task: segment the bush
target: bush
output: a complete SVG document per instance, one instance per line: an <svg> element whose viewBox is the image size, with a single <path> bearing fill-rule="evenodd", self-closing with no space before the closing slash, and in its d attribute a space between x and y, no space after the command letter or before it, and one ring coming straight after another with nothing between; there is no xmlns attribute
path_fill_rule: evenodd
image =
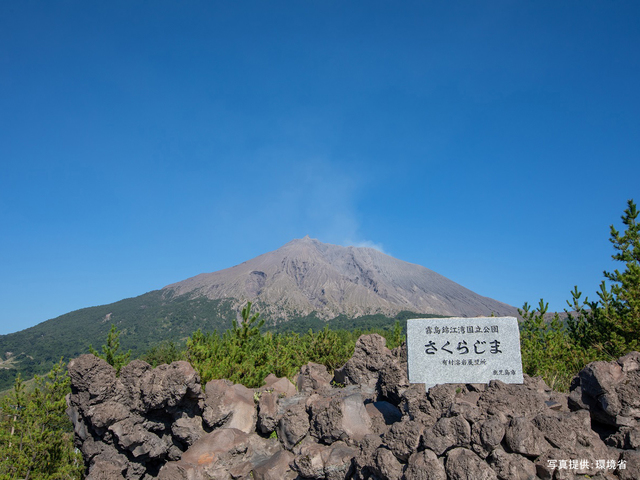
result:
<svg viewBox="0 0 640 480"><path fill-rule="evenodd" d="M292 332L275 334L268 332L261 334L259 330L262 324L257 314L250 316L250 302L242 313L243 320L241 325L234 321L233 329L226 331L221 337L217 332L207 333L198 330L188 339L185 357L199 373L203 384L212 379L224 378L249 387L261 387L265 379L271 372L279 377L293 377L303 365L312 362L323 364L331 371L343 365L353 354L355 343L359 336L366 333L378 333L387 337L387 344L391 349L399 345L403 339L401 324L397 321L393 331L378 329L349 331L345 330L331 330L327 327L317 332L310 330L304 335Z"/></svg>
<svg viewBox="0 0 640 480"><path fill-rule="evenodd" d="M576 289L572 292L573 300L569 305L576 311L576 315L571 315L568 324L573 338L584 350L595 349L598 358L609 360L617 358L631 351L638 350L640 346L640 226L637 221L638 211L633 200L629 200L621 221L627 228L622 236L612 225L610 229L610 240L616 251L612 257L616 261L624 262L624 271L604 272L604 276L614 284L608 289L605 280L601 283L597 301L590 302L585 298L584 303L580 301L581 294Z"/></svg>
<svg viewBox="0 0 640 480"><path fill-rule="evenodd" d="M70 380L61 360L45 377L35 377L35 387L31 394L27 392L23 381L18 377L11 392L3 398L0 404L0 479L32 478L41 480L80 479L84 468L82 456L74 450L72 425L65 413L66 407L65 395L70 392Z"/></svg>
<svg viewBox="0 0 640 480"><path fill-rule="evenodd" d="M624 262L624 271L604 272L604 277L614 283L609 289L603 280L596 301L582 300L577 285L571 293L573 299L567 302L571 310L567 312L567 325L563 325L556 313L550 323L543 320L548 306L541 300L537 311L531 311L527 303L520 312L524 320L521 325L521 345L524 371L528 374L542 376L551 387L567 391L571 378L587 363L597 360L612 360L640 348L640 227L637 222L638 211L633 200L628 200L628 206L621 219L627 230L621 235L612 225L610 229L610 240L616 251L612 256L614 260Z"/></svg>
<svg viewBox="0 0 640 480"><path fill-rule="evenodd" d="M526 302L522 309L518 310L523 319L520 325L521 347L523 372L531 376L541 376L552 389L562 391L568 391L572 378L588 361L589 355L584 351L576 346L569 333L560 320L559 316L556 312L551 321L546 321L544 317L547 312L548 304L541 300L536 310L532 310Z"/></svg>
<svg viewBox="0 0 640 480"><path fill-rule="evenodd" d="M184 360L184 352L179 350L175 343L172 341L165 341L149 349L140 359L148 363L154 368L162 364L169 364L175 361Z"/></svg>
<svg viewBox="0 0 640 480"><path fill-rule="evenodd" d="M90 353L105 360L110 365L116 369L116 373L119 374L121 368L126 365L129 361L131 354L130 350L126 353L119 353L120 345L119 337L120 333L116 328L115 324L112 324L109 332L107 336L106 344L102 345L103 354L98 353L90 344L89 349Z"/></svg>

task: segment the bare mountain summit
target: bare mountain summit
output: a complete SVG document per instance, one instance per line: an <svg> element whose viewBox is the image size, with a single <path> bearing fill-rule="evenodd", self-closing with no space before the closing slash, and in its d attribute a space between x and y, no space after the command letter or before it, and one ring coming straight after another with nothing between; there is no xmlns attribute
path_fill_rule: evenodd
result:
<svg viewBox="0 0 640 480"><path fill-rule="evenodd" d="M452 316L517 315L516 309L510 305L479 295L424 267L399 260L370 248L337 246L320 242L308 237L296 239L274 251L266 253L234 267L211 273L204 273L180 282L166 286L163 290L179 295L188 294L192 297L207 297L211 299L235 298L239 306L248 300L256 303L267 317L283 320L315 312L318 317L328 319L344 314L354 317L370 314L394 315L403 310Z"/></svg>

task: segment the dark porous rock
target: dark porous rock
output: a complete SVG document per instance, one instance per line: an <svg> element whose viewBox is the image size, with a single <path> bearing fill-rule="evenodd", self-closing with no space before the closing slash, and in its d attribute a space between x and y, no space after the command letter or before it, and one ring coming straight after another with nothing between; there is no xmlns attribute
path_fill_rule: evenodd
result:
<svg viewBox="0 0 640 480"><path fill-rule="evenodd" d="M154 369L146 371L143 375L140 382L141 392L141 400L145 411L160 409L170 407L175 407L186 399L197 399L201 393L201 389L199 377L197 373L189 363L185 361L176 361L169 365L161 365Z"/></svg>
<svg viewBox="0 0 640 480"><path fill-rule="evenodd" d="M179 475L186 474L186 479L199 478L207 479L216 478L249 477L251 471L276 454L280 449L277 441L264 439L254 434L248 434L234 428L220 428L203 436L187 450L179 461L167 463L161 470L158 478L169 480L173 480L172 475Z"/></svg>
<svg viewBox="0 0 640 480"><path fill-rule="evenodd" d="M257 411L254 399L254 392L243 385L233 383L227 380L212 380L206 383L203 419L208 426L212 428L222 427L227 428L235 428L247 433L252 432L255 428L257 417Z"/></svg>
<svg viewBox="0 0 640 480"><path fill-rule="evenodd" d="M71 404L70 394L67 394L66 398L65 398L67 406L66 413L73 425L75 438L76 443L81 444L89 439L90 437L88 425L80 411L78 405Z"/></svg>
<svg viewBox="0 0 640 480"><path fill-rule="evenodd" d="M317 363L309 362L308 364L301 367L300 371L297 375L296 379L297 390L301 392L311 392L319 390L330 389L333 376L328 372L325 366Z"/></svg>
<svg viewBox="0 0 640 480"><path fill-rule="evenodd" d="M452 447L469 447L471 438L471 428L468 422L461 416L455 417L441 417L434 426L424 431L422 437L422 446L435 452L436 454L441 455L446 451Z"/></svg>
<svg viewBox="0 0 640 480"><path fill-rule="evenodd" d="M436 385L428 389L427 397L437 413L438 417L449 412L450 408L454 403L457 395L464 387L464 385L456 384L443 384L439 385Z"/></svg>
<svg viewBox="0 0 640 480"><path fill-rule="evenodd" d="M635 480L640 479L640 451L636 450L626 450L620 455L619 462L623 462L624 468L618 468L616 472L620 480Z"/></svg>
<svg viewBox="0 0 640 480"><path fill-rule="evenodd" d="M397 403L400 399L402 393L409 385L406 369L402 364L399 358L386 347L386 339L378 334L362 335L356 343L354 354L346 364L334 372L334 381L340 384L349 385L366 385L376 389L376 393L382 398Z"/></svg>
<svg viewBox="0 0 640 480"><path fill-rule="evenodd" d="M400 422L396 423L390 428L388 432L383 435L383 441L400 461L406 462L413 452L415 452L418 448L424 427L423 425L417 421L405 418Z"/></svg>
<svg viewBox="0 0 640 480"><path fill-rule="evenodd" d="M300 447L294 461L294 468L303 478L341 480L346 478L352 469L352 459L357 455L357 450L348 446L342 442L336 442L329 446L308 442Z"/></svg>
<svg viewBox="0 0 640 480"><path fill-rule="evenodd" d="M402 415L399 409L391 403L384 401L380 401L378 402L366 403L365 408L371 419L372 425L372 430L379 435L384 434L395 423L401 421Z"/></svg>
<svg viewBox="0 0 640 480"><path fill-rule="evenodd" d="M201 417L194 417L188 416L185 412L183 415L174 421L171 427L171 431L174 437L185 445L190 446L202 436L205 432L202 424L203 422Z"/></svg>
<svg viewBox="0 0 640 480"><path fill-rule="evenodd" d="M399 407L402 413L410 418L410 419L420 421L425 424L434 424L439 416L439 412L431 403L427 397L424 384L412 384L409 388L405 389L399 403Z"/></svg>
<svg viewBox="0 0 640 480"><path fill-rule="evenodd" d="M332 396L321 396L316 394L309 398L309 407L311 431L313 435L325 444L330 444L336 441L360 440L372 432L372 421L365 407L362 395L357 392L352 393L347 389L343 391L333 392Z"/></svg>
<svg viewBox="0 0 640 480"><path fill-rule="evenodd" d="M536 466L532 461L520 455L507 453L501 448L496 448L491 453L488 459L488 462L495 472L500 480L536 480Z"/></svg>
<svg viewBox="0 0 640 480"><path fill-rule="evenodd" d="M405 478L408 480L446 480L447 476L444 465L442 460L438 458L433 451L427 449L419 452L415 452L409 457L405 473Z"/></svg>
<svg viewBox="0 0 640 480"><path fill-rule="evenodd" d="M103 360L90 354L86 354L70 361L67 366L68 372L71 379L72 393L72 403L78 404L86 408L88 406L103 403L118 396L120 392L116 385L116 372L114 368Z"/></svg>
<svg viewBox="0 0 640 480"><path fill-rule="evenodd" d="M403 369L407 372L408 361L408 357L406 341L403 341L399 346L395 348L391 351L393 356L397 359Z"/></svg>
<svg viewBox="0 0 640 480"><path fill-rule="evenodd" d="M101 478L110 479L115 478L119 479L124 478L128 470L131 469L131 464L125 455L118 453L116 449L110 446L105 447L96 447L100 450L99 453L92 457L90 461L91 472L92 478L100 479Z"/></svg>
<svg viewBox="0 0 640 480"><path fill-rule="evenodd" d="M297 450L294 462L294 468L303 478L316 479L322 479L325 477L324 470L324 461L323 456L329 447L313 442L309 442L300 446L301 447Z"/></svg>
<svg viewBox="0 0 640 480"><path fill-rule="evenodd" d="M296 388L292 382L286 377L278 377L273 374L269 374L265 379L265 385L258 390L261 392L273 392L282 397L295 395L297 392Z"/></svg>
<svg viewBox="0 0 640 480"><path fill-rule="evenodd" d="M496 472L492 469L479 457L471 450L464 448L455 448L447 453L447 457L445 467L447 474L449 480L498 480Z"/></svg>
<svg viewBox="0 0 640 480"><path fill-rule="evenodd" d="M291 453L285 450L280 450L266 460L258 464L251 472L251 477L255 480L293 480L298 476L291 467L294 457Z"/></svg>
<svg viewBox="0 0 640 480"><path fill-rule="evenodd" d="M400 480L403 475L403 466L391 451L385 448L380 448L376 451L375 460L375 469L381 477L390 480Z"/></svg>
<svg viewBox="0 0 640 480"><path fill-rule="evenodd" d="M478 402L481 395L479 392L471 391L466 391L455 396L453 404L449 407L449 415L454 416L461 416L471 423L474 423L482 419L486 414L478 406Z"/></svg>
<svg viewBox="0 0 640 480"><path fill-rule="evenodd" d="M631 427L621 427L620 429L609 435L606 439L606 443L607 445L621 449L640 449L640 429Z"/></svg>
<svg viewBox="0 0 640 480"><path fill-rule="evenodd" d="M579 374L572 384L569 402L571 407L589 410L592 418L596 422L619 428L624 427L637 428L640 420L640 396L637 392L640 388L640 354L633 352L621 358L616 362L594 362L586 366Z"/></svg>
<svg viewBox="0 0 640 480"><path fill-rule="evenodd" d="M410 385L407 374L406 364L402 365L394 354L380 371L377 387L381 399L385 399L397 404L400 400L404 392Z"/></svg>
<svg viewBox="0 0 640 480"><path fill-rule="evenodd" d="M119 378L109 364L89 354L70 361L71 394L67 395L67 411L74 427L75 441L83 456L88 479L121 480L249 480L301 479L334 480L489 480L640 479L640 353L634 352L614 362L596 362L585 367L574 380L570 395L552 391L541 379L524 376L524 384L463 384L435 385L426 392L424 384L406 384L406 346L389 352L382 337L367 334L359 339L353 356L336 374L336 385L323 365L307 364L296 377L297 393L290 380L269 375L260 389L250 389L225 380L211 380L203 391L197 373L184 361L154 368L139 360L122 368ZM595 461L607 462L608 468L595 468Z"/></svg>
<svg viewBox="0 0 640 480"><path fill-rule="evenodd" d="M531 457L538 457L552 448L552 447L546 440L543 434L534 425L531 421L524 417L516 417L511 420L506 430L505 437L506 444L511 451Z"/></svg>
<svg viewBox="0 0 640 480"><path fill-rule="evenodd" d="M169 462L164 465L159 472L157 478L159 480L200 480L208 477L196 476L193 465L181 464L177 462Z"/></svg>
<svg viewBox="0 0 640 480"><path fill-rule="evenodd" d="M508 417L522 417L531 418L540 413L547 411L549 407L545 402L549 400L549 393L539 391L536 385L527 386L526 381L529 377L525 376L525 385L511 384L506 384L497 380L492 380L486 389L481 395L478 401L478 407L489 414L494 415L502 414Z"/></svg>
<svg viewBox="0 0 640 480"><path fill-rule="evenodd" d="M617 463L619 456L619 452L611 451L603 458L596 457L594 454L587 452L578 456L575 456L561 449L552 449L534 460L537 477L543 480L563 480L570 479L583 480L587 479L600 480L617 480L618 471L614 469L602 468L596 465L597 461Z"/></svg>
<svg viewBox="0 0 640 480"><path fill-rule="evenodd" d="M136 423L134 419L129 418L114 424L109 427L109 431L113 433L119 447L130 452L136 458L142 460L164 458L169 450L169 445L156 435L143 427L140 423Z"/></svg>
<svg viewBox="0 0 640 480"><path fill-rule="evenodd" d="M539 393L544 393L548 394L552 392L552 390L546 383L542 377L532 377L528 375L524 374L523 377L523 384L528 390L535 391Z"/></svg>
<svg viewBox="0 0 640 480"><path fill-rule="evenodd" d="M86 441L81 444L81 449L85 463L91 466L98 461L102 461L118 463L122 463L123 468L128 468L129 462L126 456L122 453L113 445L92 437L89 437Z"/></svg>
<svg viewBox="0 0 640 480"><path fill-rule="evenodd" d="M276 430L278 438L282 444L286 449L290 450L304 438L305 438L309 431L309 417L306 407L307 396L303 394L292 397L282 399L279 404L279 418Z"/></svg>
<svg viewBox="0 0 640 480"><path fill-rule="evenodd" d="M119 422L131 416L138 416L132 413L124 404L113 400L109 400L99 405L93 405L85 410L85 414L91 422L94 428L99 429L105 429L117 422ZM141 417L138 418L142 421Z"/></svg>
<svg viewBox="0 0 640 480"><path fill-rule="evenodd" d="M90 473L85 480L126 480L124 474L127 468L118 463L109 461L99 460L94 463Z"/></svg>
<svg viewBox="0 0 640 480"><path fill-rule="evenodd" d="M616 391L616 386L624 379L625 374L619 364L611 362L597 361L588 365L579 373L577 381L572 386L570 401L573 407L589 409L595 421L614 426L618 424L616 418L621 409L620 403Z"/></svg>
<svg viewBox="0 0 640 480"><path fill-rule="evenodd" d="M138 412L144 411L145 407L144 407L141 399L142 391L141 381L152 368L148 363L138 359L137 359L122 367L119 378L127 398L127 406L131 408L131 410Z"/></svg>
<svg viewBox="0 0 640 480"><path fill-rule="evenodd" d="M484 419L473 424L471 436L472 448L480 457L485 458L497 447L500 445L504 437L508 422L505 416L501 415L491 415Z"/></svg>
<svg viewBox="0 0 640 480"><path fill-rule="evenodd" d="M533 423L543 434L548 442L555 447L567 452L573 458L583 459L589 456L600 459L609 457L609 450L603 441L591 428L591 423L589 413L585 411L578 411L569 413L558 413L540 414L533 419ZM585 474L589 472L579 470L578 473Z"/></svg>
<svg viewBox="0 0 640 480"><path fill-rule="evenodd" d="M352 467L353 459L357 452L354 448L348 446L342 442L336 442L330 446L328 454L324 460L326 480L343 480L349 478L352 472Z"/></svg>
<svg viewBox="0 0 640 480"><path fill-rule="evenodd" d="M640 373L640 352L630 352L617 360L617 363L621 366L624 373L628 375Z"/></svg>
<svg viewBox="0 0 640 480"><path fill-rule="evenodd" d="M368 385L372 387L376 387L379 377L379 372L384 366L384 361L393 357L390 350L386 348L386 339L378 334L362 335L356 342L354 354L345 365L337 369L334 373L334 380L338 383L346 385Z"/></svg>
<svg viewBox="0 0 640 480"><path fill-rule="evenodd" d="M354 479L359 480L375 478L374 469L375 471L375 456L378 448L384 444L380 436L376 434L368 434L359 443L359 449L353 459L354 471Z"/></svg>
<svg viewBox="0 0 640 480"><path fill-rule="evenodd" d="M269 434L275 430L280 417L278 413L279 412L278 405L279 394L275 392L267 392L269 391L261 393L258 405L258 423L257 425L260 432L264 434Z"/></svg>
<svg viewBox="0 0 640 480"><path fill-rule="evenodd" d="M557 448L552 448L534 460L534 463L536 467L536 473L539 478L543 480L552 480L557 470L556 465L551 466L551 462L557 463L559 459L567 459L569 458L567 453Z"/></svg>

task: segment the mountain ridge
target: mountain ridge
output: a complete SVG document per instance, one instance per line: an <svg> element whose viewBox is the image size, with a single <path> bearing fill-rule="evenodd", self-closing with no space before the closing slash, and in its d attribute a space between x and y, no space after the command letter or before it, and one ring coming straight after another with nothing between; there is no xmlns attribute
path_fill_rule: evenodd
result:
<svg viewBox="0 0 640 480"><path fill-rule="evenodd" d="M252 301L263 308L266 315L286 319L290 316L308 315L315 311L320 318L328 319L343 314L357 317L372 314L394 315L403 310L454 316L516 315L517 311L514 307L490 298L481 296L425 267L400 260L368 247L346 247L324 243L306 236L289 242L278 249L261 255L235 266L214 272L201 274L166 286L161 290L178 295L204 296L210 299L234 298L238 300L237 308L246 301Z"/></svg>
<svg viewBox="0 0 640 480"><path fill-rule="evenodd" d="M131 350L133 356L143 355L150 348L164 341L183 343L197 329L207 332L224 331L230 327L247 301L253 301L256 311L266 320L265 328L274 332L319 330L325 327L350 329L375 327L386 328L398 320L404 323L406 319L433 316L475 316L502 315L517 316L517 309L508 305L479 295L424 267L399 260L368 247L345 247L328 244L306 237L293 240L278 249L224 270L201 274L136 297L128 298L109 304L76 310L18 332L0 336L0 390L11 385L19 372L25 378L46 372L62 357L68 360L89 351L89 345L98 346L103 343L112 324L121 332L119 339L122 350Z"/></svg>

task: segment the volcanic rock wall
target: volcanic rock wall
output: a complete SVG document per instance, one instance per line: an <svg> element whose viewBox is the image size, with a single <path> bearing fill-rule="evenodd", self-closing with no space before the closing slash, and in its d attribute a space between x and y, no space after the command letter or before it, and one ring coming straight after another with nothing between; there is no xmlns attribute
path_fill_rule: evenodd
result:
<svg viewBox="0 0 640 480"><path fill-rule="evenodd" d="M68 412L74 424L77 446L81 449L88 469L87 480L182 480L237 479L275 480L290 479L400 479L451 480L608 478L640 479L640 353L632 353L615 362L596 362L585 367L576 378L569 395L551 391L541 379L525 377L523 386L493 381L487 385L439 385L426 392L423 384L409 385L406 375L406 350L402 347L390 352L379 335L365 335L358 340L353 357L332 377L322 365L310 364L303 367L293 383L270 375L261 389L251 389L223 380L211 380L202 391L197 372L185 361L153 368L138 359L122 369L119 378L107 363L89 354L70 361L68 367L72 383Z"/></svg>

